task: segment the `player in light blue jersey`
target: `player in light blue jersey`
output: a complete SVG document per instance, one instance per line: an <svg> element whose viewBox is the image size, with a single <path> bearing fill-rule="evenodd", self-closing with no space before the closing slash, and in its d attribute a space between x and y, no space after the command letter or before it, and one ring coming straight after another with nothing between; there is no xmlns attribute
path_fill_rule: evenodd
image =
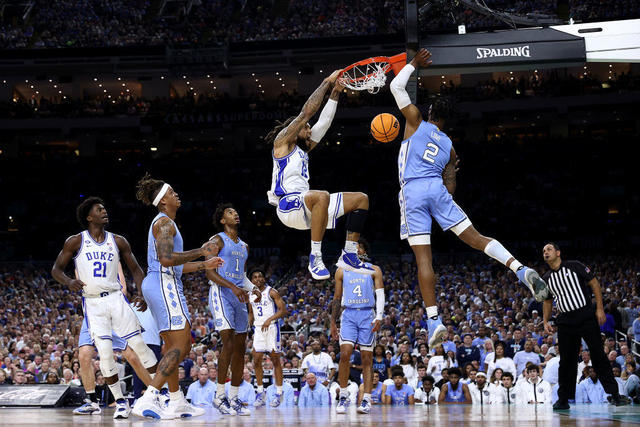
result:
<svg viewBox="0 0 640 427"><path fill-rule="evenodd" d="M510 268L529 289L538 301L543 301L548 293L548 288L537 272L521 264L496 240L482 235L474 228L466 214L454 201L452 197L456 187L457 157L450 138L441 129L447 114L447 105L440 101L430 105L426 122L420 110L412 103L405 89L408 79L418 67L429 67L431 54L425 49L420 49L416 56L397 75L391 83L391 91L406 121L403 141L401 145L398 161L400 187L399 200L401 215L401 239L407 239L414 253L418 267L418 276L421 293L427 307L429 338L429 346L432 348L442 341L447 332L438 315L435 291L435 277L433 269L430 240L432 216L444 230L451 230L463 241L473 248L481 251Z"/></svg>
<svg viewBox="0 0 640 427"><path fill-rule="evenodd" d="M175 220L181 202L176 191L167 183L152 178L147 174L138 182L136 197L146 205L154 205L159 212L152 222L148 233L147 274L142 284L142 292L164 342L164 354L151 384L137 401L132 411L136 416L166 419L203 415L205 410L192 406L187 402L179 388L178 373L178 366L191 350L191 322L181 279L182 274L198 271L218 268L224 263L219 257L209 257L215 248L212 243L207 242L200 248L183 252L183 241ZM162 405L158 391L167 382L170 400L167 406ZM203 256L209 258L205 261L191 262Z"/></svg>
<svg viewBox="0 0 640 427"><path fill-rule="evenodd" d="M371 408L372 398L373 349L375 344L375 334L380 328L384 310L385 298L382 270L377 266L370 264L373 270L372 274L357 273L339 268L336 272L334 297L332 306L331 327L331 333L334 339L338 339L338 332L336 324L342 308L339 337L340 347L340 356L338 376L338 380L340 387L340 395L338 404L336 408L336 413L346 413L349 400L349 393L347 389L350 370L350 357L356 344L360 345L362 361L363 383L363 398L357 409L358 413L368 414ZM368 259L369 244L361 238L358 243L358 256L364 261Z"/></svg>
<svg viewBox="0 0 640 427"><path fill-rule="evenodd" d="M327 279L331 276L322 259L321 245L325 231L336 227L337 219L345 214L349 214L346 225L347 233L344 249L336 265L346 270L371 274L371 270L358 259L356 246L367 216L369 207L368 195L360 192L342 192L330 194L326 191L309 189L309 152L315 148L324 136L331 124L336 111L339 97L343 87L336 81L341 71L336 70L322 82L309 98L298 115L278 124L265 138L266 142L273 143L273 168L271 189L267 192L269 203L277 207L277 214L282 223L288 227L303 230L311 230L311 248L308 269L314 279L319 280ZM314 116L324 100L325 92L333 85L330 97L313 127L309 126L308 121Z"/></svg>
<svg viewBox="0 0 640 427"><path fill-rule="evenodd" d="M209 308L214 317L215 327L220 334L223 346L218 359L218 386L213 405L222 415L251 415L250 409L244 407L238 396L239 387L243 380L244 356L246 348L246 340L249 323L247 304L249 300L248 291L252 291L257 300L261 300L261 293L246 276L246 264L249 250L248 245L239 238L238 231L240 220L238 213L230 203L218 205L213 217L214 225L220 232L210 239L214 247L211 256L218 256L223 259L224 265L216 270L209 270L205 273L210 281ZM226 395L225 385L228 375L229 366L231 366L231 383L229 396Z"/></svg>

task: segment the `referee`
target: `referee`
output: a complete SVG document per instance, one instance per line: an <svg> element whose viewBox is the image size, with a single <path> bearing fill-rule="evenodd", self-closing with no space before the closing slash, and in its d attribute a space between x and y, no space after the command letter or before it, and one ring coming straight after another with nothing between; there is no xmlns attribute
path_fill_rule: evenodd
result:
<svg viewBox="0 0 640 427"><path fill-rule="evenodd" d="M629 404L627 399L619 395L617 383L613 375L611 366L604 352L599 325L603 325L606 321L603 305L601 287L592 270L578 261L562 261L560 249L556 243L549 243L543 247L543 256L550 269L543 277L548 286L551 296L544 302L543 309L544 328L547 333L554 334L549 322L552 310L552 296L555 301L558 314L556 320L560 360L558 382L559 382L558 401L553 405L553 409L569 409L569 400L575 398L578 357L581 345L581 338L585 341L589 349L593 367L606 393L611 395L611 403L617 406ZM591 290L595 296L596 304L595 312L591 300Z"/></svg>

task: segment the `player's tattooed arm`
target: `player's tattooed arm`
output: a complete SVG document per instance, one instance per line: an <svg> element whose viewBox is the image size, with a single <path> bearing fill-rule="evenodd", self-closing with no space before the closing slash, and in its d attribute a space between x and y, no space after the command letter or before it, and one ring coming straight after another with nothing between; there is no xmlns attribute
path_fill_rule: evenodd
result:
<svg viewBox="0 0 640 427"><path fill-rule="evenodd" d="M158 220L153 226L153 234L156 240L156 248L159 261L163 267L168 267L182 265L188 262L196 259L207 254L210 249L207 242L200 248L184 252L173 252L173 239L176 233L173 223L168 218L164 217Z"/></svg>
<svg viewBox="0 0 640 427"><path fill-rule="evenodd" d="M68 277L64 271L76 252L80 249L82 242L82 234L78 234L71 236L66 240L62 250L60 252L57 257L51 272L53 278L60 283L68 287L70 290L75 291L81 290L85 285L83 282L77 279Z"/></svg>
<svg viewBox="0 0 640 427"><path fill-rule="evenodd" d="M456 152L452 146L450 154L450 159L444 169L442 176L444 184L450 194L453 195L455 191L456 187L456 174L458 170L458 165L459 161L457 157Z"/></svg>
<svg viewBox="0 0 640 427"><path fill-rule="evenodd" d="M315 114L322 104L326 92L335 82L341 70L335 70L329 77L325 78L318 88L310 96L303 106L301 111L297 117L285 128L277 135L274 141L274 148L294 143L300 131Z"/></svg>

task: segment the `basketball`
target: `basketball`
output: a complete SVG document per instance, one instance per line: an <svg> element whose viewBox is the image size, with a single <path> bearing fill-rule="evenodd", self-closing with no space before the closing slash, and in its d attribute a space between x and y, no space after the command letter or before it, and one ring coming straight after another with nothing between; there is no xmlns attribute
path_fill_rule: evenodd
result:
<svg viewBox="0 0 640 427"><path fill-rule="evenodd" d="M394 115L387 113L382 113L376 116L375 116L371 123L371 134L378 142L387 143L393 141L398 136L399 130L399 123L397 119Z"/></svg>

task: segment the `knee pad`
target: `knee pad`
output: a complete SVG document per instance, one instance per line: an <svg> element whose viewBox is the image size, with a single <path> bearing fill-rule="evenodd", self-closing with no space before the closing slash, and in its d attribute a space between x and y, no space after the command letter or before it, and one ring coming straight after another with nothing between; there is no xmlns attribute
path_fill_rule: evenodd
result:
<svg viewBox="0 0 640 427"><path fill-rule="evenodd" d="M100 358L100 368L102 373L105 378L108 378L117 375L118 371L114 357L112 342L110 339L106 339L95 337L95 347L97 348Z"/></svg>
<svg viewBox="0 0 640 427"><path fill-rule="evenodd" d="M128 344L131 348L136 354L145 368L149 368L154 366L158 363L155 355L151 349L144 342L141 335L136 335L128 340Z"/></svg>

